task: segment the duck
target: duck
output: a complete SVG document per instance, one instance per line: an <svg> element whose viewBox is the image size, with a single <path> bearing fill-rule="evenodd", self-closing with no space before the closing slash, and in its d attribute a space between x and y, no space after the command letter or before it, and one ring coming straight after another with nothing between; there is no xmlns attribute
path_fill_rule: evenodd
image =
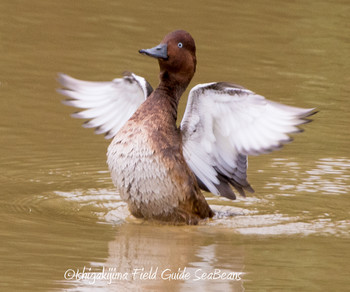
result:
<svg viewBox="0 0 350 292"><path fill-rule="evenodd" d="M215 82L196 85L190 90L184 115L181 123L177 127L178 103L190 83L196 71L196 47L193 37L186 30L177 30L167 34L158 46L148 49L140 49L139 53L157 59L160 69L158 86L154 89L146 79L131 72L124 72L123 77L104 82L84 81L59 73L58 80L62 87L57 91L67 97L63 104L81 109L71 117L85 119L84 128L95 128L95 134L105 134L105 139L112 139L107 151L107 162L113 182L122 200L126 202L131 214L137 218L179 224L195 225L214 216L214 212L203 195L202 190L232 200L236 199L236 192L244 197L254 191L247 179L248 156L266 153L279 149L285 144L292 141L290 134L303 131L299 126L312 121L309 117L315 113L315 108L301 108L274 102L239 85L226 82Z"/></svg>

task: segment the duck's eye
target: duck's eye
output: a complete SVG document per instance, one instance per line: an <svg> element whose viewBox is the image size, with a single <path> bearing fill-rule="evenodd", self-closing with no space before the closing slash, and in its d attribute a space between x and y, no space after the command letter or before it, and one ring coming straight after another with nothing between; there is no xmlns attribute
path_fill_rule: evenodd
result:
<svg viewBox="0 0 350 292"><path fill-rule="evenodd" d="M178 44L179 49L180 48L184 47L183 46L183 45L180 41Z"/></svg>

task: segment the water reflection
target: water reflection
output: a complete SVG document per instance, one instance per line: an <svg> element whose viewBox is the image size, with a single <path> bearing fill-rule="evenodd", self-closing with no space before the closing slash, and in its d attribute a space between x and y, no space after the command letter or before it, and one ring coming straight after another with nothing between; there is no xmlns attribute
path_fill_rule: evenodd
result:
<svg viewBox="0 0 350 292"><path fill-rule="evenodd" d="M114 240L108 243L108 258L103 262L92 262L86 269L92 268L95 272L108 271L124 274L123 278L113 280L99 279L94 280L88 279L76 281L72 280L65 282L67 286L72 286L66 291L90 291L93 287L93 291L152 291L163 289L173 291L244 291L243 284L244 272L244 249L236 241L236 246L231 244L231 249L221 249L218 243L230 239L224 234L213 236L207 234L203 236L200 229L191 227L185 227L181 228L147 224L132 224L118 228L118 233ZM237 272L237 280L227 280L227 273L232 275ZM211 273L217 273L214 281ZM223 281L220 277L226 277Z"/></svg>

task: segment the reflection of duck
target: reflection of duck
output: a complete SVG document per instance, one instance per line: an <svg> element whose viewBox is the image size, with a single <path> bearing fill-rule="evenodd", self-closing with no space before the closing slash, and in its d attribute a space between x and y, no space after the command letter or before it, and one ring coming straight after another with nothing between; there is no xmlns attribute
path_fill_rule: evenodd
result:
<svg viewBox="0 0 350 292"><path fill-rule="evenodd" d="M215 234L209 233L204 229L170 228L172 227L153 224L136 224L122 224L115 227L115 238L108 242L108 253L101 253L107 257L95 257L91 264L85 264L86 272L92 271L105 276L92 279L87 277L78 279L73 279L68 282L71 288L67 291L219 291L245 291L243 281L237 280L232 280L232 274L240 274L242 279L250 280L243 273L249 270L245 262L246 248L237 235L224 229L216 230ZM215 272L217 273L215 280L198 278ZM181 276L182 271L189 275L184 280Z"/></svg>
<svg viewBox="0 0 350 292"><path fill-rule="evenodd" d="M88 110L73 114L73 117L91 119L83 126L97 128L96 133L106 133L106 138L114 138L108 149L108 163L114 183L134 216L142 218L195 224L200 220L214 215L200 191L200 188L234 200L235 196L230 184L244 197L244 191L254 192L247 180L247 155L255 155L276 150L291 139L286 134L300 131L297 126L309 121L305 118L313 113L313 109L305 109L287 106L270 101L240 86L222 82L197 85L190 92L186 110L179 129L176 125L178 101L193 77L196 67L195 43L189 33L180 30L169 33L157 47L139 52L158 59L160 70L160 83L154 91L145 79L129 72L122 78L107 82L89 82L77 80L65 75L60 75L60 83L66 88L58 91L71 98L65 104Z"/></svg>

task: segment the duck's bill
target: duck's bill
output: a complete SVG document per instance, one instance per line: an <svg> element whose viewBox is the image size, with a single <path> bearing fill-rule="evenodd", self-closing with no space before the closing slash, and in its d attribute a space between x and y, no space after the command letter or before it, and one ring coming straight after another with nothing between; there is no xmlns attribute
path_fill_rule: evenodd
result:
<svg viewBox="0 0 350 292"><path fill-rule="evenodd" d="M165 44L159 44L158 46L148 49L143 49L139 50L139 53L147 55L152 57L157 58L167 59L168 57L167 49L167 45Z"/></svg>

